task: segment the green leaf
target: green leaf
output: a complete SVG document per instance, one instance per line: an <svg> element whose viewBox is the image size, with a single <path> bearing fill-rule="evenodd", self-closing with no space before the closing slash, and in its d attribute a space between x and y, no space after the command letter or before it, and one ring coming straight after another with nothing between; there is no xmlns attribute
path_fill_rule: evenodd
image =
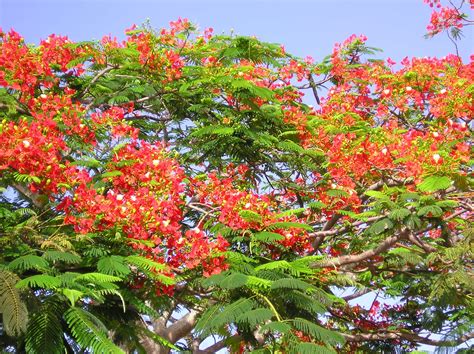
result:
<svg viewBox="0 0 474 354"><path fill-rule="evenodd" d="M389 229L390 229L394 226L393 222L389 219L387 218L383 218L385 219L378 220L367 229L367 232L370 234L378 235Z"/></svg>
<svg viewBox="0 0 474 354"><path fill-rule="evenodd" d="M420 199L420 195L416 193L410 192L406 192L408 193L404 193L400 194L399 199L402 201L411 201L418 200Z"/></svg>
<svg viewBox="0 0 474 354"><path fill-rule="evenodd" d="M285 299L293 304L297 308L303 311L316 315L325 313L327 310L327 308L330 304L330 299L326 298L325 294L320 291L316 291L309 295L301 291L295 290L291 291L285 291ZM316 290L315 288L311 290Z"/></svg>
<svg viewBox="0 0 474 354"><path fill-rule="evenodd" d="M123 277L127 275L131 272L130 268L125 263L124 257L113 255L114 256L105 257L100 259L97 264L97 269L102 273L110 275L114 275L119 277Z"/></svg>
<svg viewBox="0 0 474 354"><path fill-rule="evenodd" d="M294 327L298 330L304 332L304 333L313 337L318 340L328 344L341 344L345 342L344 338L340 334L336 332L331 331L320 326L314 323L302 318L294 318L296 319L290 320Z"/></svg>
<svg viewBox="0 0 474 354"><path fill-rule="evenodd" d="M105 178L111 178L122 175L122 172L117 170L115 170L113 171L106 172L100 175L102 176L100 177Z"/></svg>
<svg viewBox="0 0 474 354"><path fill-rule="evenodd" d="M346 192L346 191L338 189L330 189L332 190L327 190L326 193L329 196L337 198L346 197L350 195Z"/></svg>
<svg viewBox="0 0 474 354"><path fill-rule="evenodd" d="M399 247L400 248L395 248L389 251L388 254L397 256L397 257L402 259L403 263L403 265L407 264L411 264L415 265L420 263L423 262L423 258L419 255L416 253L410 250L405 248Z"/></svg>
<svg viewBox="0 0 474 354"><path fill-rule="evenodd" d="M388 196L382 192L373 190L370 190L363 193L370 197L372 197L376 199L388 199Z"/></svg>
<svg viewBox="0 0 474 354"><path fill-rule="evenodd" d="M262 220L262 216L259 214L253 211L249 210L242 210L239 212L239 216L243 218L245 221L250 222L261 222Z"/></svg>
<svg viewBox="0 0 474 354"><path fill-rule="evenodd" d="M243 274L239 273L232 273L219 282L218 284L221 288L228 289L233 289L244 286L247 282L247 276Z"/></svg>
<svg viewBox="0 0 474 354"><path fill-rule="evenodd" d="M70 302L71 306L74 306L77 301L82 298L85 294L79 290L66 288L65 289L61 289L60 291Z"/></svg>
<svg viewBox="0 0 474 354"><path fill-rule="evenodd" d="M430 176L426 178L425 178L422 183L421 183L416 187L422 192L432 192L440 190L446 189L450 186L452 182L450 178L446 176Z"/></svg>
<svg viewBox="0 0 474 354"><path fill-rule="evenodd" d="M106 329L104 325L94 316L89 312L77 307L73 307L64 313L64 318L70 329L72 336L83 349L95 352L96 353L120 354L124 353L121 349L114 344L107 336Z"/></svg>
<svg viewBox="0 0 474 354"><path fill-rule="evenodd" d="M438 217L442 216L443 215L443 211L439 206L435 205L430 205L422 207L418 210L417 215L419 216Z"/></svg>
<svg viewBox="0 0 474 354"><path fill-rule="evenodd" d="M205 336L210 333L217 331L220 327L234 323L239 316L244 313L249 311L253 308L254 304L249 298L241 298L236 301L226 306L222 307L218 305L210 308L201 316L197 323L195 328L198 333L201 333Z"/></svg>
<svg viewBox="0 0 474 354"><path fill-rule="evenodd" d="M410 229L414 230L418 229L421 225L422 223L420 218L413 214L407 217L407 218L404 222Z"/></svg>
<svg viewBox="0 0 474 354"><path fill-rule="evenodd" d="M281 261L275 261L264 264L261 265L255 268L255 271L258 272L264 270L272 270L277 269L284 270L288 270L292 268L292 266L289 262L284 260L279 260Z"/></svg>
<svg viewBox="0 0 474 354"><path fill-rule="evenodd" d="M402 220L406 217L411 214L411 211L409 209L403 208L399 208L397 209L393 209L388 216L389 218L397 221L401 221Z"/></svg>
<svg viewBox="0 0 474 354"><path fill-rule="evenodd" d="M71 165L76 166L82 166L89 167L93 168L98 167L101 165L101 162L93 158L87 158L89 159L77 160L71 163Z"/></svg>
<svg viewBox="0 0 474 354"><path fill-rule="evenodd" d="M16 171L13 175L15 181L23 183L37 183L37 184L41 183L41 179L39 177L25 174L21 174L17 172Z"/></svg>
<svg viewBox="0 0 474 354"><path fill-rule="evenodd" d="M189 135L191 136L198 137L210 135L214 135L225 136L231 135L235 132L234 128L227 126L221 126L214 125L210 126L206 126L195 130Z"/></svg>
<svg viewBox="0 0 474 354"><path fill-rule="evenodd" d="M437 202L436 201L436 206L441 207L439 208L449 209L454 208L458 206L458 202L457 202L453 200L442 200Z"/></svg>
<svg viewBox="0 0 474 354"><path fill-rule="evenodd" d="M309 231L313 230L311 226L305 224L294 222L277 222L272 224L267 227L268 230L283 229L295 228L302 229Z"/></svg>
<svg viewBox="0 0 474 354"><path fill-rule="evenodd" d="M278 332L282 334L284 334L290 331L292 326L284 322L271 322L261 326L259 331L263 333L267 331L274 332Z"/></svg>
<svg viewBox="0 0 474 354"><path fill-rule="evenodd" d="M252 239L262 242L271 242L283 240L285 238L282 234L266 231L262 231L252 235Z"/></svg>
<svg viewBox="0 0 474 354"><path fill-rule="evenodd" d="M20 271L22 272L26 270L35 269L45 269L49 268L48 262L43 258L36 255L24 255L26 256L21 256L15 259L8 264L8 269L15 271Z"/></svg>
<svg viewBox="0 0 474 354"><path fill-rule="evenodd" d="M90 272L92 273L88 273L82 274L76 277L77 282L78 281L82 281L94 283L105 283L112 282L110 283L117 282L121 281L123 280L119 277L118 277L111 275L95 272Z"/></svg>
<svg viewBox="0 0 474 354"><path fill-rule="evenodd" d="M336 354L337 352L333 349L328 348L328 347L308 342L301 342L295 347L294 352L298 354Z"/></svg>
<svg viewBox="0 0 474 354"><path fill-rule="evenodd" d="M144 333L145 336L150 338L156 343L164 347L172 349L178 352L181 352L181 349L169 341L154 332L146 328L142 327L138 329L140 332Z"/></svg>
<svg viewBox="0 0 474 354"><path fill-rule="evenodd" d="M262 289L267 289L271 287L272 283L272 281L258 277L250 275L248 276L247 277L247 286L251 288Z"/></svg>
<svg viewBox="0 0 474 354"><path fill-rule="evenodd" d="M325 203L317 201L313 201L308 204L309 207L314 210L314 209L318 210L326 208L328 206Z"/></svg>
<svg viewBox="0 0 474 354"><path fill-rule="evenodd" d="M309 289L313 289L313 286L299 279L293 278L282 278L284 279L279 279L273 282L272 286L271 284L271 289L275 290L278 289L285 289L283 288L291 289L295 289L303 291L303 292Z"/></svg>
<svg viewBox="0 0 474 354"><path fill-rule="evenodd" d="M25 332L27 328L28 318L28 312L25 303L21 300L17 285L20 279L17 275L11 272L3 270L0 270L0 312L3 318L3 324L5 328L5 333L10 336L17 336Z"/></svg>
<svg viewBox="0 0 474 354"><path fill-rule="evenodd" d="M305 210L306 212L306 208L296 208L298 209L293 209L287 210L283 212L276 214L275 217L278 218L289 216L296 215L303 213Z"/></svg>
<svg viewBox="0 0 474 354"><path fill-rule="evenodd" d="M21 280L16 285L17 288L23 288L25 287L36 288L53 289L58 288L61 284L61 280L57 277L45 274L40 274L38 275L34 275Z"/></svg>
<svg viewBox="0 0 474 354"><path fill-rule="evenodd" d="M269 100L273 99L274 95L274 92L271 90L265 87L255 86L252 85L252 87L250 87L250 91L254 94L266 100Z"/></svg>
<svg viewBox="0 0 474 354"><path fill-rule="evenodd" d="M32 315L27 328L25 341L27 353L36 354L50 353L51 354L61 354L65 352L63 337L62 318L62 312L61 305L57 299L52 299L50 298L36 311Z"/></svg>
<svg viewBox="0 0 474 354"><path fill-rule="evenodd" d="M294 142L290 140L286 140L278 143L278 148L285 151L296 152L302 153L304 150L301 146Z"/></svg>
<svg viewBox="0 0 474 354"><path fill-rule="evenodd" d="M77 264L81 262L81 257L75 254L70 253L61 251L49 250L44 253L42 257L47 260L51 262L63 262L69 264Z"/></svg>
<svg viewBox="0 0 474 354"><path fill-rule="evenodd" d="M133 255L125 258L125 261L128 263L136 266L143 270L146 270L152 272L160 271L165 270L168 268L166 264L156 262L150 259L144 257Z"/></svg>
<svg viewBox="0 0 474 354"><path fill-rule="evenodd" d="M243 324L251 328L253 328L258 324L264 323L268 320L272 318L274 314L270 309L264 308L258 308L243 313L236 318L235 322L239 324Z"/></svg>

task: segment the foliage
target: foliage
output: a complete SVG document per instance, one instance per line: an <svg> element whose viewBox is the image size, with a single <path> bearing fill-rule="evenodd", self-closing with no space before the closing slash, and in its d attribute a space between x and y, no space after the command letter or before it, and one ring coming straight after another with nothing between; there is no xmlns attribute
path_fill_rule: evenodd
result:
<svg viewBox="0 0 474 354"><path fill-rule="evenodd" d="M205 350L213 352L225 347L236 352L297 353L371 352L414 349L419 343L449 347L468 342L472 335L472 165L473 65L452 54L444 58L406 58L397 69L391 61L367 59L377 51L365 45L366 37L351 36L320 63L294 57L278 45L243 36L213 35L210 29L200 32L186 20L180 19L158 33L146 25L129 29L123 43L108 36L99 41L74 43L65 37L52 35L38 45L27 45L17 32L0 32L0 187L0 309L4 331L0 338L2 350L35 353L86 352L90 353L200 351L199 346L208 338L219 338ZM368 309L350 301L368 293L373 301ZM310 106L304 92L311 92L318 107ZM441 340L431 339L426 333L441 335Z"/></svg>

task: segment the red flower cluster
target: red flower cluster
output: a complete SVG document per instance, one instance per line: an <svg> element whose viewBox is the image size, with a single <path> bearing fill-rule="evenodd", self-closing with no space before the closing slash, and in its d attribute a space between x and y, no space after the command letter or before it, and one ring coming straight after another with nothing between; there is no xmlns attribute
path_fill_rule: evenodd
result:
<svg viewBox="0 0 474 354"><path fill-rule="evenodd" d="M241 230L245 236L247 230L251 230L255 232L264 230L277 222L299 222L297 216L280 216L277 210L277 206L270 195L260 195L247 190L241 190L233 186L237 179L233 176L221 179L214 174L210 174L206 180L202 181L196 181L196 192L200 197L199 202L215 211L218 214L217 221L235 230ZM279 243L287 249L299 253L304 254L311 250L311 246L307 232L297 228L290 228L288 229L276 229L271 231L281 234L284 238ZM269 248L269 252L275 257L279 254L276 250Z"/></svg>
<svg viewBox="0 0 474 354"><path fill-rule="evenodd" d="M454 27L459 29L463 27L462 17L458 10L448 7L441 7L439 11L433 11L431 16L430 23L427 27L428 33L430 35L434 35L440 32L450 28Z"/></svg>
<svg viewBox="0 0 474 354"><path fill-rule="evenodd" d="M69 70L65 65L84 51L79 48L72 49L64 45L70 41L65 37L50 36L47 40L41 42L40 49L38 52L31 51L25 43L23 39L19 34L12 30L7 33L3 32L0 27L0 69L0 86L8 87L25 93L21 100L26 102L40 87L46 89L51 88L59 83L59 78L55 75L55 71L61 71L66 72L71 75L78 75L83 74L82 65L77 65Z"/></svg>

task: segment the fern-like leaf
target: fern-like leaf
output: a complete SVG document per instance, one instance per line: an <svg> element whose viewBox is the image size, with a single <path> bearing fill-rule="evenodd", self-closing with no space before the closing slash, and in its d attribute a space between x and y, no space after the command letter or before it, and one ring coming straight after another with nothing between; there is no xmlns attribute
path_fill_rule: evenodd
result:
<svg viewBox="0 0 474 354"><path fill-rule="evenodd" d="M65 252L52 250L49 250L44 253L42 257L47 260L51 262L63 262L69 264L76 264L81 262L81 257L75 254L69 252Z"/></svg>
<svg viewBox="0 0 474 354"><path fill-rule="evenodd" d="M312 231L312 227L308 225L300 223L294 222L277 222L275 223L270 225L266 228L269 230L283 229L296 228L303 229L308 231Z"/></svg>
<svg viewBox="0 0 474 354"><path fill-rule="evenodd" d="M26 306L20 297L19 291L17 290L16 285L20 280L16 274L2 269L0 272L0 311L3 316L3 322L6 334L10 336L16 336L25 332L28 320L28 312Z"/></svg>
<svg viewBox="0 0 474 354"><path fill-rule="evenodd" d="M337 352L333 349L327 348L329 347L319 345L317 344L306 342L302 342L295 346L294 349L293 353L302 354L336 354Z"/></svg>
<svg viewBox="0 0 474 354"><path fill-rule="evenodd" d="M270 322L260 327L259 331L263 333L267 331L276 332L280 332L278 333L284 334L290 331L292 326L284 322Z"/></svg>
<svg viewBox="0 0 474 354"><path fill-rule="evenodd" d="M17 288L21 288L25 287L36 288L55 289L61 285L61 280L57 277L45 274L40 274L38 275L34 275L21 280L16 285Z"/></svg>
<svg viewBox="0 0 474 354"><path fill-rule="evenodd" d="M159 263L147 258L139 256L133 255L125 258L125 261L130 264L134 265L138 267L142 270L151 271L151 272L164 270L168 267L165 264Z"/></svg>
<svg viewBox="0 0 474 354"><path fill-rule="evenodd" d="M326 308L324 304L320 303L317 299L302 292L296 290L294 291L290 291L285 294L285 298L293 303L295 307L300 309L311 313L315 315L322 314L326 312Z"/></svg>
<svg viewBox="0 0 474 354"><path fill-rule="evenodd" d="M261 231L263 232L259 232L252 235L252 239L262 242L271 242L283 240L285 237L282 235L278 233L266 231Z"/></svg>
<svg viewBox="0 0 474 354"><path fill-rule="evenodd" d="M32 269L44 269L49 267L48 262L43 258L36 255L31 254L29 255L21 256L16 258L8 264L8 269L15 271L19 271L21 272Z"/></svg>
<svg viewBox="0 0 474 354"><path fill-rule="evenodd" d="M257 324L264 323L268 320L272 318L274 314L270 309L264 308L258 308L243 313L236 318L235 322L243 325L251 327L249 328L254 328Z"/></svg>
<svg viewBox="0 0 474 354"><path fill-rule="evenodd" d="M254 302L247 298L242 298L222 308L221 306L214 306L208 309L201 317L198 321L195 328L197 332L201 334L202 338L210 334L217 331L221 327L228 324L234 323L241 314L249 311L254 307Z"/></svg>
<svg viewBox="0 0 474 354"><path fill-rule="evenodd" d="M298 330L303 332L308 335L309 335L318 340L328 344L339 344L344 343L344 338L339 334L322 327L314 323L302 318L296 318L291 321L294 327Z"/></svg>
<svg viewBox="0 0 474 354"><path fill-rule="evenodd" d="M73 337L82 348L93 353L108 353L112 354L119 353L124 353L121 349L114 344L107 336L105 326L94 316L90 313L78 307L72 307L64 313L64 318L70 329Z"/></svg>
<svg viewBox="0 0 474 354"><path fill-rule="evenodd" d="M295 289L303 291L303 292L313 288L313 286L299 279L291 278L285 278L277 280L272 284L271 289L275 290L276 289L288 288L289 289Z"/></svg>
<svg viewBox="0 0 474 354"><path fill-rule="evenodd" d="M97 269L102 273L110 275L114 275L119 277L123 277L127 275L131 272L130 268L124 263L124 258L120 256L114 256L105 257L100 259L97 264Z"/></svg>
<svg viewBox="0 0 474 354"><path fill-rule="evenodd" d="M61 304L53 300L47 300L32 317L28 324L25 342L27 353L38 354L46 353L57 354L64 353L65 349L63 343L62 314Z"/></svg>
<svg viewBox="0 0 474 354"><path fill-rule="evenodd" d="M122 280L121 278L114 276L111 275L94 272L90 273L87 273L77 276L75 280L78 281L88 282L93 283L109 283L118 282Z"/></svg>

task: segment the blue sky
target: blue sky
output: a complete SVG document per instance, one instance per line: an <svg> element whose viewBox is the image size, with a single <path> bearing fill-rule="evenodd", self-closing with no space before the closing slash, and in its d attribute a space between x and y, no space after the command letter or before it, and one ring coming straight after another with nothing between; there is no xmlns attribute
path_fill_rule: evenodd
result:
<svg viewBox="0 0 474 354"><path fill-rule="evenodd" d="M176 0L136 0L132 1L118 0L0 0L0 25L4 30L12 27L23 35L28 42L35 42L51 33L67 35L75 41L97 39L108 33L122 38L125 29L132 24L141 24L148 18L154 28L166 27L170 21L185 16L202 28L213 27L217 33L233 31L238 34L255 35L263 40L284 44L288 51L299 56L310 55L319 60L331 52L334 43L342 41L352 34L364 34L369 38L368 45L384 49L381 55L399 61L406 56L443 56L454 51L454 47L444 35L428 40L423 38L431 10L420 0ZM460 44L461 53L465 61L473 51L473 28L465 30L466 37Z"/></svg>

